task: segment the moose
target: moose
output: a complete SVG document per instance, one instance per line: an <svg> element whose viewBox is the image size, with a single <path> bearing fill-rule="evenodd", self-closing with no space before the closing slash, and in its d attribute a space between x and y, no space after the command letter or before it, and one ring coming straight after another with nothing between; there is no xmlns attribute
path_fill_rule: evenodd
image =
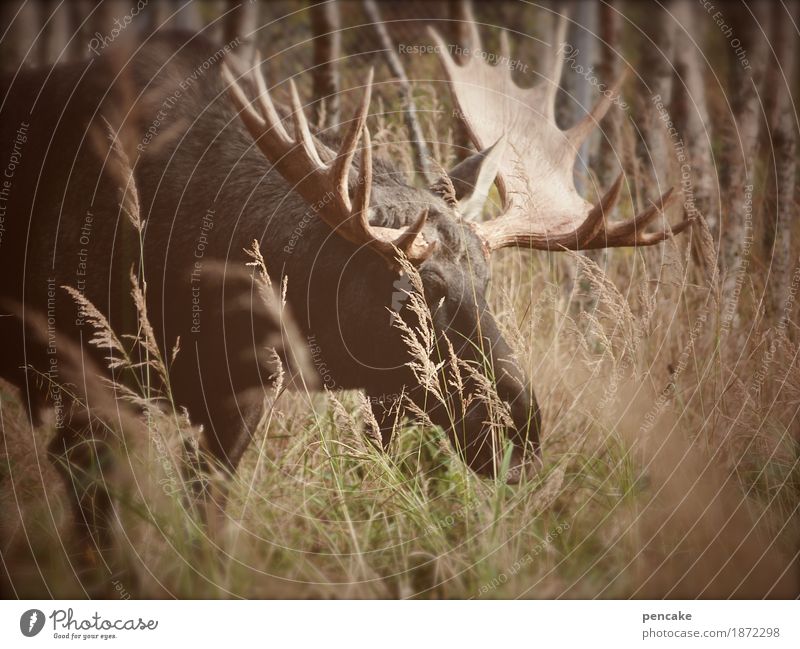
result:
<svg viewBox="0 0 800 649"><path fill-rule="evenodd" d="M313 130L294 81L289 81L289 106L277 102L263 75L261 60L243 61L196 34L171 33L154 36L119 66L81 63L25 72L3 82L2 149L8 152L21 122L31 122L11 190L0 264L4 279L0 331L5 343L0 375L20 388L34 420L47 404L46 391L30 368L47 366L47 345L26 333L25 313L54 315L53 337L85 345L88 333L73 298L59 287L76 286L118 332L135 333L138 325L128 300L128 278L133 266L147 281L147 310L164 356L179 337L182 345L170 369L171 393L203 432L203 453L233 473L261 415L263 386L270 380L263 353L263 327L275 332L275 321L250 309L229 309L223 284L211 279L210 263L239 268L247 260L241 250L257 240L273 283L285 282L285 298L303 343L314 340L315 365L325 364L328 387L365 390L386 447L404 403L413 404L446 433L465 463L479 475L496 476L500 459L488 403L464 398L450 380L434 377L446 401L430 399L410 368L410 350L387 312L392 308L398 280L411 269L419 275L435 335L434 364L453 356L479 373L466 374L459 391L474 392L478 376L488 379L509 410L503 433L513 446L509 481L519 480L540 454L541 412L528 380L515 361L486 300L492 252L507 247L554 251L654 245L687 228L689 221L648 231L674 198L671 191L636 217L615 223L608 220L624 182L622 174L595 205L576 191L573 174L578 149L611 105L606 96L577 125L562 131L553 118L561 62L546 79L526 90L515 84L508 70L475 57L457 64L439 34L432 31L456 111L477 150L430 187L410 186L392 164L373 155L368 125L373 75L366 71L359 102L338 139ZM137 141L137 158L131 162L143 223L140 238L119 215L119 185L87 135L99 119L122 114L114 128ZM65 418L48 450L61 468L89 460L72 452L91 433L84 420ZM75 503L76 519L96 521L97 498ZM492 185L497 184L501 215L481 220ZM471 51L481 51L477 27L473 21ZM133 97L134 109L119 111L124 99ZM111 60L113 45L96 60ZM502 36L503 56L509 56L508 39ZM292 355L284 349L284 358L292 371ZM399 317L414 320L404 305ZM152 115L164 111L155 129ZM92 350L101 365L103 352Z"/></svg>

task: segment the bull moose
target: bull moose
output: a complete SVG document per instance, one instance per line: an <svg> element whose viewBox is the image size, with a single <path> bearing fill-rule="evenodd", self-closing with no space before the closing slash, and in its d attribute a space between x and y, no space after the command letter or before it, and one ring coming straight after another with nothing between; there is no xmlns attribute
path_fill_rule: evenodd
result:
<svg viewBox="0 0 800 649"><path fill-rule="evenodd" d="M560 63L545 80L526 90L514 84L507 67L490 65L479 57L457 64L439 35L433 32L458 118L463 122L477 150L430 187L408 185L391 162L373 158L368 125L373 72L365 71L360 101L338 138L313 131L293 79L289 81L289 106L274 101L258 58L248 63L195 34L169 33L152 37L119 66L111 65L113 46L90 65L79 63L26 72L3 80L2 150L12 150L21 123L28 124L8 199L8 217L2 247L3 305L20 304L13 317L0 317L0 330L5 346L0 373L22 390L34 418L47 401L31 368L48 365L47 345L25 333L25 313L54 314L54 337L85 344L87 332L73 298L60 287L80 285L80 293L105 313L114 330L134 334L138 323L128 303L128 279L131 266L147 280L147 310L164 355L179 336L182 344L169 373L173 398L203 430L203 453L234 472L259 421L262 398L242 399L268 382L259 327L275 323L246 309L231 310L209 271L212 262L241 268L245 260L241 251L257 239L274 283L286 278L286 300L304 341L313 340L316 370L324 364L328 387L366 390L386 446L404 398L444 430L466 463L478 474L494 476L498 466L498 449L486 401L465 399L478 377L488 378L508 411L504 433L513 446L509 480L518 479L540 451L541 413L527 378L516 364L487 303L490 254L504 246L553 251L653 245L686 228L689 222L646 232L673 197L671 193L631 220L606 221L621 192L622 174L595 206L580 196L572 179L577 150L611 105L605 96L583 120L565 131L555 125L554 110ZM434 364L453 356L479 374L466 374L459 388L445 378L433 377L445 399L431 399L414 374L403 330L390 318L398 280L412 268L419 276L435 335ZM116 130L133 134L137 157L131 161L141 212L141 242L119 213L119 187L87 135L100 118L118 115L125 96L136 106L117 120ZM89 461L82 455L69 453L88 435L85 424L66 418L49 450L61 466ZM481 219L487 197L496 182L503 212L489 221ZM77 517L85 522L96 500L75 502ZM472 51L480 51L477 26L471 24ZM402 307L400 318L415 318ZM502 56L510 52L504 35Z"/></svg>

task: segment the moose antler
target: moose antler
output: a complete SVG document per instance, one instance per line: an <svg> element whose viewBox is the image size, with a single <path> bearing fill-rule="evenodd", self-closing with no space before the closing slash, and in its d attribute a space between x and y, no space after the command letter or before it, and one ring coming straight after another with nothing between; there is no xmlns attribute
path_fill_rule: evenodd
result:
<svg viewBox="0 0 800 649"><path fill-rule="evenodd" d="M522 89L512 80L510 50L507 33L502 31L500 65L493 66L483 59L478 28L470 12L469 23L471 57L463 66L452 59L442 38L434 29L430 29L449 82L458 118L464 123L474 145L480 150L495 143L505 148L498 174L498 183L505 210L501 216L490 221L476 224L475 228L490 250L511 246L548 250L575 250L655 244L685 229L691 221L685 220L670 230L668 226L659 232L645 233L644 227L666 209L676 196L671 189L662 196L659 202L628 221L606 224L605 216L618 200L623 178L622 173L599 203L593 206L578 194L574 184L573 171L580 146L607 111L622 82L622 76L582 120L564 132L555 123L555 99L564 59L559 52L550 77L532 88ZM557 36L559 43L563 42L566 32L566 20L562 15Z"/></svg>
<svg viewBox="0 0 800 649"><path fill-rule="evenodd" d="M223 76L229 86L229 92L244 124L260 149L278 171L336 233L354 244L368 246L380 254L393 266L396 262L396 249L400 249L412 263L419 264L429 256L435 247L435 242L426 243L421 233L428 216L427 210L423 210L412 225L400 229L370 226L368 219L373 173L371 143L366 121L370 102L373 72L369 72L362 100L337 153L313 139L294 82L290 79L291 115L295 137L289 135L273 103L260 69L261 61L256 53L251 72L257 93L257 110L248 98L228 67L223 64ZM362 139L361 158L353 195L350 191L350 171L360 138Z"/></svg>

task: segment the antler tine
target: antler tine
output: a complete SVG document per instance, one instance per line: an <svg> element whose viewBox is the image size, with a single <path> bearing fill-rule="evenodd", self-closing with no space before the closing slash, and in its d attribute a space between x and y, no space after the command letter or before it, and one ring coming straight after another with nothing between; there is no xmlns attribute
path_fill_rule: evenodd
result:
<svg viewBox="0 0 800 649"><path fill-rule="evenodd" d="M434 42L440 59L446 71L450 72L450 71L456 64L449 53L447 45L437 30L431 26L428 26L428 33Z"/></svg>
<svg viewBox="0 0 800 649"><path fill-rule="evenodd" d="M605 232L605 217L611 211L618 200L623 182L624 178L624 174L620 173L612 186L606 193L601 200L589 213L584 221L576 230L576 249L579 250L584 248L594 240L603 232Z"/></svg>
<svg viewBox="0 0 800 649"><path fill-rule="evenodd" d="M363 130L368 141L370 136L366 131L366 121L371 99L371 94L374 72L374 68L370 67L362 98L355 117L351 122L340 148L339 152L333 164L333 175L337 188L341 191L346 191L348 183L350 169L358 143ZM371 157L371 147L364 149Z"/></svg>
<svg viewBox="0 0 800 649"><path fill-rule="evenodd" d="M359 171L357 185L354 198L353 209L364 232L370 232L370 227L368 217L369 206L373 173L372 164L372 155L371 140L369 129L364 125L362 129L363 140L362 147L361 163L359 167Z"/></svg>
<svg viewBox="0 0 800 649"><path fill-rule="evenodd" d="M506 63L510 60L511 54L511 50L508 33L505 29L502 29L500 33L500 53Z"/></svg>
<svg viewBox="0 0 800 649"><path fill-rule="evenodd" d="M259 52L255 51L253 57L253 62L252 73L258 94L257 99L262 115L266 122L268 128L274 129L281 138L288 143L290 139L275 108L265 82L263 74L261 71L261 58Z"/></svg>
<svg viewBox="0 0 800 649"><path fill-rule="evenodd" d="M294 80L290 80L291 115L294 139L288 134L272 101L260 70L260 59L255 58L253 73L261 116L224 63L223 76L229 87L229 93L246 127L266 157L289 183L292 189L301 195L336 233L354 244L368 246L383 256L390 265L397 267L395 242L399 243L411 262L421 263L431 246L425 247L421 233L426 216L405 229L371 227L368 219L373 178L371 140L366 124L370 103L373 74L370 70L362 99L338 153L313 138ZM357 184L351 197L348 179L359 138L363 138Z"/></svg>
<svg viewBox="0 0 800 649"><path fill-rule="evenodd" d="M567 14L561 14L553 47L554 56L550 76L531 88L520 88L512 79L505 66L492 66L482 57L473 57L462 65L452 60L440 35L431 29L448 80L454 103L459 109L457 114L476 146L481 149L504 135L509 142L500 161L496 182L504 200L504 213L497 218L474 226L490 251L511 245L545 250L584 249L623 246L650 245L686 228L687 224L681 223L670 232L645 233L644 228L672 202L674 195L668 192L663 196L660 208L649 209L622 224L607 224L605 217L618 201L624 176L620 175L598 204L592 205L578 193L574 179L574 168L580 145L608 111L625 78L624 73L594 106L589 114L567 131L561 130L555 122L555 99L564 62L564 44L568 21ZM501 38L501 54L506 57L510 49L505 34Z"/></svg>
<svg viewBox="0 0 800 649"><path fill-rule="evenodd" d="M556 98L560 84L560 79L562 74L564 61L564 55L561 48L566 41L568 22L568 17L566 12L559 14L555 45L559 48L554 52L553 68L548 79L548 84L546 89L545 104L547 111L547 117L551 122L555 123L555 106Z"/></svg>
<svg viewBox="0 0 800 649"><path fill-rule="evenodd" d="M229 94L235 105L244 124L252 136L257 140L265 129L266 124L264 119L253 109L251 104L244 92L234 77L227 65L222 63L222 74L225 81L228 86Z"/></svg>
<svg viewBox="0 0 800 649"><path fill-rule="evenodd" d="M671 188L661 196L658 202L654 202L651 206L631 219L627 221L610 225L607 229L609 237L621 237L636 236L644 233L644 228L660 214L662 214L673 202L678 197L673 188Z"/></svg>
<svg viewBox="0 0 800 649"><path fill-rule="evenodd" d="M467 2L465 12L467 20L469 33L468 37L469 41L467 45L473 52L477 50L481 47L481 38L477 23L476 23L471 3Z"/></svg>
<svg viewBox="0 0 800 649"><path fill-rule="evenodd" d="M685 230L691 223L693 219L685 219L673 227L668 226L657 232L649 233L644 232L644 227L659 215L663 215L667 208L679 197L672 188L662 195L658 203L654 203L651 207L625 222L611 225L606 231L604 238L598 238L589 244L589 248L617 247L643 245L644 246L653 245Z"/></svg>
<svg viewBox="0 0 800 649"><path fill-rule="evenodd" d="M401 250L406 257L418 264L427 259L436 248L437 242L425 243L420 235L428 216L428 210L424 208L414 223L398 236L396 236L396 229L370 226L368 219L368 211L372 173L371 140L369 130L365 125L363 132L362 158L354 203L354 210L358 210L356 228L360 231L362 240L366 241L393 263L396 257L395 248Z"/></svg>
<svg viewBox="0 0 800 649"><path fill-rule="evenodd" d="M427 259L437 247L436 241L427 244L419 242L419 236L428 218L428 209L424 208L420 213L415 222L402 234L394 241L394 245L403 251L408 258L416 258L422 260ZM415 247L419 248L416 252Z"/></svg>
<svg viewBox="0 0 800 649"><path fill-rule="evenodd" d="M306 118L302 107L297 89L293 79L290 79L290 93L292 108L292 116L295 136L295 140L300 143L306 156L315 167L324 167L325 165L321 159L314 144Z"/></svg>
<svg viewBox="0 0 800 649"><path fill-rule="evenodd" d="M667 225L667 227L658 232L642 234L637 241L638 245L648 246L656 244L684 231L692 224L693 219L689 218L685 218L676 225L674 226Z"/></svg>
<svg viewBox="0 0 800 649"><path fill-rule="evenodd" d="M602 93L600 98L589 113L582 118L579 122L566 131L566 135L574 148L578 149L584 141L597 126L606 114L617 96L627 75L627 68L619 76L608 92Z"/></svg>

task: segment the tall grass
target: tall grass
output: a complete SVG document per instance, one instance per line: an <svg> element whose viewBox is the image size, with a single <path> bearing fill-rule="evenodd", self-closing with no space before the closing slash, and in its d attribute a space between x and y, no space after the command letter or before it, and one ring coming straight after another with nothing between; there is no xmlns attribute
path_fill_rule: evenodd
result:
<svg viewBox="0 0 800 649"><path fill-rule="evenodd" d="M184 438L198 436L168 395L144 381L124 395L143 414L146 434L125 437L117 458L127 476L116 489L121 547L135 577L116 590L140 597L400 597L404 598L699 597L797 596L800 485L800 374L796 304L792 298L785 320L767 321L761 308L765 274L750 267L733 319L726 314L714 247L701 220L688 236L651 249L617 250L601 258L508 251L494 259L491 299L503 332L532 381L543 413L542 467L516 485L479 478L463 465L440 428L398 420L390 451L381 451L377 428L363 394L269 390L269 407L237 474L228 481L224 524L210 533L199 513L186 506ZM16 595L80 596L84 592L60 543L68 528L64 494L52 476L41 441L30 454L30 442L50 435L49 423L31 432L15 396L3 386L0 412L5 441L1 507L17 516L3 516L3 562ZM168 383L168 360L151 340L142 287L134 276L133 294L140 316L140 336L123 342L95 313L99 344L120 348L113 361L142 374L132 348L144 348L145 365ZM430 360L434 342L429 329L405 327L417 377L432 399L447 401L436 380L441 375L452 385L473 368L451 360L437 366ZM399 121L379 115L375 146L393 153ZM450 139L439 130L434 150L443 162L450 153ZM424 325L426 307L416 286L409 296ZM419 106L437 109L437 94L422 89ZM499 424L504 410L487 383L482 397L496 404ZM691 257L689 237L699 238L700 259ZM651 196L653 188L635 186L629 194Z"/></svg>
<svg viewBox="0 0 800 649"><path fill-rule="evenodd" d="M139 578L125 588L136 596L457 597L784 596L794 593L800 479L796 422L800 393L797 347L788 327L778 332L757 316L722 330L720 306L681 252L686 241L669 249L623 253L605 270L585 258L505 255L494 268L496 312L523 365L532 375L544 416L543 468L514 487L476 477L460 461L439 429L399 423L390 453L379 451L365 400L357 394L284 394L263 421L255 441L228 489L227 519L221 532L209 535L200 518L185 506L180 436L169 407L146 400L149 438L120 450L120 459L134 476L118 494L122 541ZM3 417L15 498L4 505L20 511L25 530L40 529L33 544L48 547L66 530L61 497L50 488L43 494L30 475L46 468L13 445L24 435L17 408L4 396ZM56 553L49 553L46 582L60 595L79 593ZM564 263L585 282L566 292L560 279ZM598 306L588 313L571 308L582 291ZM29 543L18 527L10 537L12 545ZM765 349L776 347L765 366ZM26 566L14 563L12 576Z"/></svg>

